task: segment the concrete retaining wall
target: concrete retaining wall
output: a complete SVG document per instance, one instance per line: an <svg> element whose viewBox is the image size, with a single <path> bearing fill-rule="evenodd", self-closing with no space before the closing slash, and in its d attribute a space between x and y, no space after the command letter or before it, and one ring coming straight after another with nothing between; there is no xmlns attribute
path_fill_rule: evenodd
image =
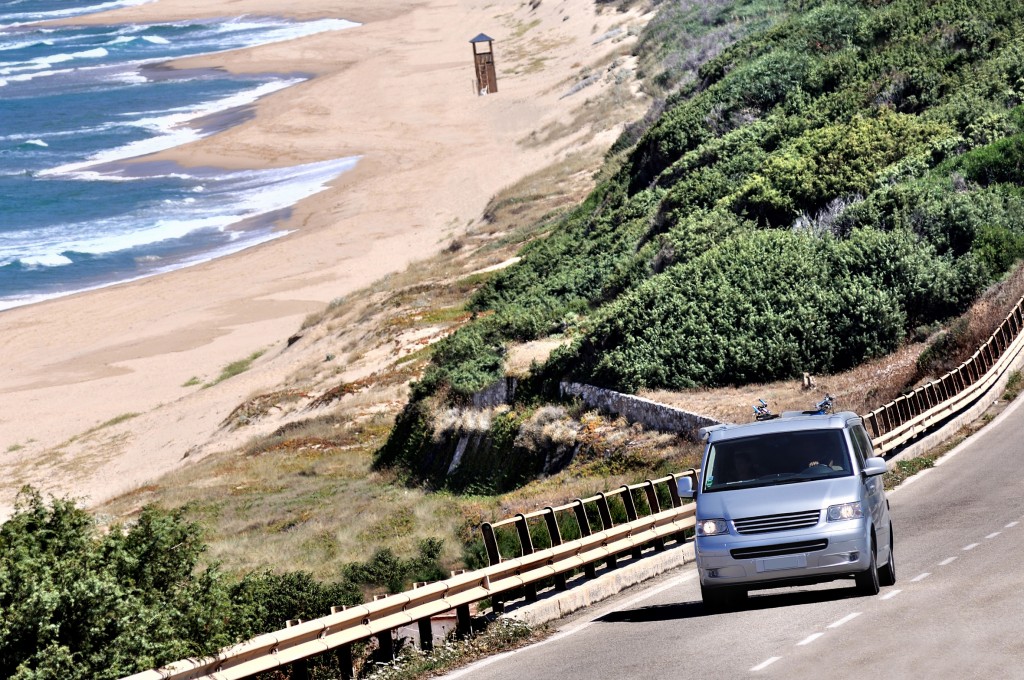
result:
<svg viewBox="0 0 1024 680"><path fill-rule="evenodd" d="M677 432L696 440L697 432L701 427L719 424L717 420L640 397L619 393L611 390L578 383L562 382L561 387L562 395L579 397L588 406L621 416L632 422L638 422L648 428L662 431Z"/></svg>

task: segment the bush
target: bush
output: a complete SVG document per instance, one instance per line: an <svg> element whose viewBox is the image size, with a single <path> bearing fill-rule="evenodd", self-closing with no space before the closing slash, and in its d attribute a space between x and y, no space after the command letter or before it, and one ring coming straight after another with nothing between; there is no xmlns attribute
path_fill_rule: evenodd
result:
<svg viewBox="0 0 1024 680"><path fill-rule="evenodd" d="M210 654L233 640L226 622L230 617L230 604L222 577L214 566L202 567L198 560L205 549L198 526L183 520L183 511L167 512L147 507L131 529L115 528L101 536L91 517L69 500L52 499L48 505L37 491L26 488L19 494L13 515L0 529L0 676L10 678L117 678L183 658Z"/></svg>
<svg viewBox="0 0 1024 680"><path fill-rule="evenodd" d="M344 566L342 572L346 581L366 586L385 587L388 593L398 593L410 588L413 582L442 580L449 575L441 566L440 557L443 550L443 539L427 538L419 542L416 556L406 559L399 558L388 548L377 551L370 560L364 563L351 563Z"/></svg>
<svg viewBox="0 0 1024 680"><path fill-rule="evenodd" d="M974 296L980 281L974 269L953 263L907 233L857 230L847 242L792 232L765 231L740 233L688 263L671 268L609 308L584 339L552 359L552 366L574 365L576 378L619 389L634 390L644 386L679 389L697 385L743 384L796 376L805 371L821 373L844 369L894 349L909 327L962 309Z"/></svg>
<svg viewBox="0 0 1024 680"><path fill-rule="evenodd" d="M277 573L266 570L248 574L231 588L230 595L234 608L230 629L235 639L248 639L260 634L284 628L288 620L294 619L309 620L329 615L332 607L336 606L360 604L364 600L358 586L347 580L329 584L319 582L305 571Z"/></svg>

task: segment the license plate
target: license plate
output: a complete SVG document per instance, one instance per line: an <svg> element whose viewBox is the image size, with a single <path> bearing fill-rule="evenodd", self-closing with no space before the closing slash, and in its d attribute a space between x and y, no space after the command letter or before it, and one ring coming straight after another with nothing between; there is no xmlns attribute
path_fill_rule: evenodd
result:
<svg viewBox="0 0 1024 680"><path fill-rule="evenodd" d="M792 555L769 558L765 558L756 560L756 569L758 573L772 571L807 567L806 554L799 554L797 555Z"/></svg>

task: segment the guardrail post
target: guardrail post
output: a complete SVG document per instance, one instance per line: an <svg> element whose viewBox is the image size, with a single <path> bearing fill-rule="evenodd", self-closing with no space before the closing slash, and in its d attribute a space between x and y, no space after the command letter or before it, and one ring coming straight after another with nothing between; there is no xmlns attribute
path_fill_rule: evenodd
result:
<svg viewBox="0 0 1024 680"><path fill-rule="evenodd" d="M426 652L433 651L433 630L430 618L424 618L417 621L417 626L420 643L420 649Z"/></svg>
<svg viewBox="0 0 1024 680"><path fill-rule="evenodd" d="M309 674L307 660L305 659L301 659L290 664L291 670L289 677L295 680L309 680ZM290 628L298 625L302 623L301 619L291 619L286 621L286 628Z"/></svg>
<svg viewBox="0 0 1024 680"><path fill-rule="evenodd" d="M501 563L501 557L494 529L490 522L485 522L481 525L481 529L490 567Z"/></svg>
<svg viewBox="0 0 1024 680"><path fill-rule="evenodd" d="M544 517L546 523L552 548L563 544L554 509L550 506L546 506ZM567 589L566 576L564 573L559 573L554 576L556 590L563 591Z"/></svg>
<svg viewBox="0 0 1024 680"><path fill-rule="evenodd" d="M578 498L573 501L573 510L580 530L581 538L586 538L592 534L591 528L583 500ZM596 568L593 563L589 563L584 566L584 571L587 578L596 578Z"/></svg>
<svg viewBox="0 0 1024 680"><path fill-rule="evenodd" d="M628 485L623 485L622 489L621 498L626 511L627 521L631 522L638 520L638 515L635 500L632 495L632 491ZM634 559L639 559L642 555L642 546L636 546L632 551L632 555Z"/></svg>
<svg viewBox="0 0 1024 680"><path fill-rule="evenodd" d="M602 528L606 531L612 529L614 526L611 515L607 495L603 492L597 493L597 504L602 524ZM606 559L607 568L612 569L616 568L616 555L612 554Z"/></svg>
<svg viewBox="0 0 1024 680"><path fill-rule="evenodd" d="M872 433L873 438L877 438L880 435L877 415L876 411L869 414L867 421Z"/></svg>
<svg viewBox="0 0 1024 680"><path fill-rule="evenodd" d="M353 662L351 645L346 644L338 648L336 653L342 680L352 680L354 677Z"/></svg>
<svg viewBox="0 0 1024 680"><path fill-rule="evenodd" d="M351 645L347 644L339 647L335 650L336 662L341 675L340 676L341 680L352 680L354 676ZM346 606L331 606L330 611L332 615L345 611Z"/></svg>
<svg viewBox="0 0 1024 680"><path fill-rule="evenodd" d="M651 514L656 514L661 511L660 504L657 494L654 482L648 478L644 483L644 489ZM664 539L659 538L654 541L655 550L659 552L665 550L665 544Z"/></svg>
<svg viewBox="0 0 1024 680"><path fill-rule="evenodd" d="M456 634L460 637L466 637L472 632L472 621L469 604L456 606L457 621L456 626Z"/></svg>
<svg viewBox="0 0 1024 680"><path fill-rule="evenodd" d="M528 521L523 513L518 513L515 520L515 524L520 541L522 550L522 555L525 556L533 554L534 550L529 530ZM537 588L535 583L523 585L525 599L529 602L535 602L537 599Z"/></svg>
<svg viewBox="0 0 1024 680"><path fill-rule="evenodd" d="M420 649L426 652L433 650L433 631L430 616L417 620L417 629L419 640ZM414 590L426 586L430 582L416 582L412 585Z"/></svg>
<svg viewBox="0 0 1024 680"><path fill-rule="evenodd" d="M382 632L375 635L378 643L378 648L374 656L374 661L380 663L389 663L395 660L395 652L393 630L380 631ZM386 595L377 595L372 599L375 601L388 597L387 593Z"/></svg>
<svg viewBox="0 0 1024 680"><path fill-rule="evenodd" d="M682 503L678 490L678 479L680 475L672 472L669 484L669 490L671 499L672 507L675 508L681 507Z"/></svg>

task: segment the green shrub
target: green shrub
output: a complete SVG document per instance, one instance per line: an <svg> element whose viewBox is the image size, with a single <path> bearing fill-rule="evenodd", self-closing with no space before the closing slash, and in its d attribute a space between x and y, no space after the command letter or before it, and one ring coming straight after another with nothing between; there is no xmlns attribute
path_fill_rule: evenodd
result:
<svg viewBox="0 0 1024 680"><path fill-rule="evenodd" d="M417 555L403 560L387 548L377 551L370 560L364 563L351 563L344 566L342 570L345 581L356 584L386 588L388 593L398 593L410 588L413 582L444 580L448 575L439 561L443 550L443 539L429 538L420 541L417 548Z"/></svg>
<svg viewBox="0 0 1024 680"><path fill-rule="evenodd" d="M288 620L294 619L307 620L327 616L335 606L361 604L363 599L359 588L349 580L326 584L315 580L309 573L300 571L277 573L265 570L247 574L237 583L231 587L230 595L235 610L231 620L231 631L235 639L248 639L260 634L284 628Z"/></svg>
<svg viewBox="0 0 1024 680"><path fill-rule="evenodd" d="M208 654L233 641L227 624L232 612L223 578L214 566L201 567L198 559L205 549L198 526L183 520L183 511L167 512L147 507L129 530L115 527L104 535L98 532L91 516L67 500L54 499L46 504L39 493L26 487L19 495L13 516L0 527L0 676L11 678L117 678L183 658Z"/></svg>

